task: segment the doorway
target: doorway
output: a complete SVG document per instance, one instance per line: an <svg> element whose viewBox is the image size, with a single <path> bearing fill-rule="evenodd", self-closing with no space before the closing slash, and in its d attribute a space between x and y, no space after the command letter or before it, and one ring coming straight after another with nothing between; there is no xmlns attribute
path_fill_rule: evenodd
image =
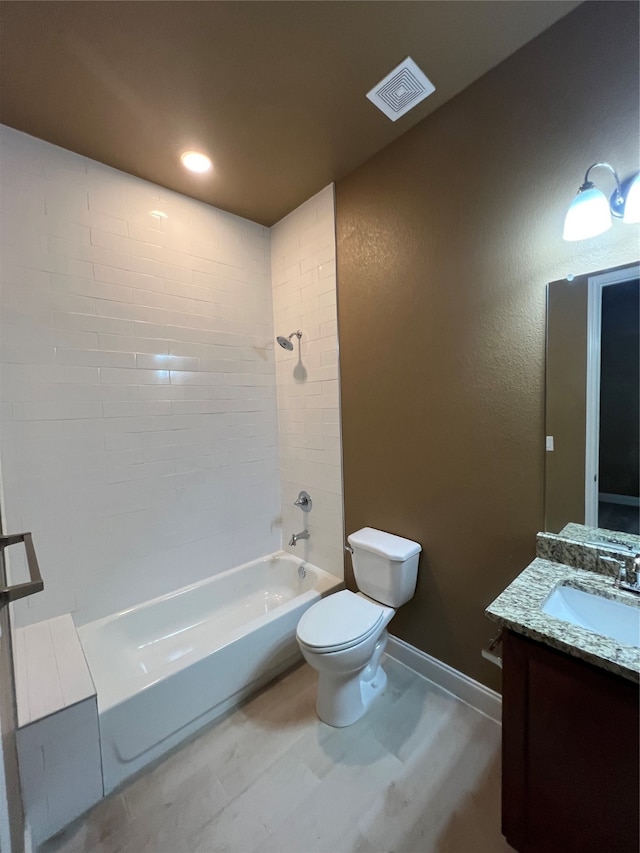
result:
<svg viewBox="0 0 640 853"><path fill-rule="evenodd" d="M640 438L640 287L638 266L589 278L588 290L588 334L585 486L585 522L589 526L640 534L640 463L639 452Z"/></svg>

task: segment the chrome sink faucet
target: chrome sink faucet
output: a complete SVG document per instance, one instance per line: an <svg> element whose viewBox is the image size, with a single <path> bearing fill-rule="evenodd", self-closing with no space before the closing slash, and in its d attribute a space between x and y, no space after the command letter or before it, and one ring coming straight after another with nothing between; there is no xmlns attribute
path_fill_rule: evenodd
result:
<svg viewBox="0 0 640 853"><path fill-rule="evenodd" d="M636 557L633 563L633 567L629 569L620 561L616 561L612 560L612 562L618 562L620 566L619 573L615 584L618 588L638 594L640 594L640 557Z"/></svg>
<svg viewBox="0 0 640 853"><path fill-rule="evenodd" d="M310 538L310 532L306 529L297 534L293 533L289 542L289 546L296 546L298 540L305 540Z"/></svg>

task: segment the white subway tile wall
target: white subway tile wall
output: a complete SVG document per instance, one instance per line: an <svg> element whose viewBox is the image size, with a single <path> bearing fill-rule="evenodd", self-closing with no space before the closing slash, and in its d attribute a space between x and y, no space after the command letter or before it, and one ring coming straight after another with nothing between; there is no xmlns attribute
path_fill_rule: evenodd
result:
<svg viewBox="0 0 640 853"><path fill-rule="evenodd" d="M281 542L274 338L268 229L4 127L0 131L0 242L1 454L4 524L8 531L32 530L47 590L16 605L15 614L18 626L73 611L79 623L113 612L278 549ZM305 356L335 358L335 310L320 308L320 287L308 295L318 311L310 313ZM337 440L337 395L334 369L318 387L324 408L310 409L309 424L327 422L327 439ZM324 247L319 235L306 242L311 250L290 260L310 285L319 279ZM302 457L299 477L307 483L307 465L323 477L312 482L333 495L336 451L317 448L331 456L331 462ZM318 225L329 223L330 194L310 204ZM9 549L12 579L21 580L25 568L18 548ZM294 457L286 444L287 484ZM288 407L283 424L293 423Z"/></svg>
<svg viewBox="0 0 640 853"><path fill-rule="evenodd" d="M283 547L343 578L343 526L337 335L334 188L331 184L271 228L271 256L275 334L288 336L293 331L302 330L300 342L293 338L294 352L276 347L276 367L280 445ZM301 489L312 495L313 507L307 515L293 505ZM294 547L288 545L291 534L301 532L307 526L311 539L301 541Z"/></svg>

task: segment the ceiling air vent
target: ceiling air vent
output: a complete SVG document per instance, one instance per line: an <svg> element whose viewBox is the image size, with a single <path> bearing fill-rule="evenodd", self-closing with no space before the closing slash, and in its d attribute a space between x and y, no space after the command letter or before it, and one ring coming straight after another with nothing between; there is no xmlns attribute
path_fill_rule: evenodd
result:
<svg viewBox="0 0 640 853"><path fill-rule="evenodd" d="M407 58L397 66L382 80L367 93L366 97L390 119L395 121L435 91L435 87L411 58Z"/></svg>

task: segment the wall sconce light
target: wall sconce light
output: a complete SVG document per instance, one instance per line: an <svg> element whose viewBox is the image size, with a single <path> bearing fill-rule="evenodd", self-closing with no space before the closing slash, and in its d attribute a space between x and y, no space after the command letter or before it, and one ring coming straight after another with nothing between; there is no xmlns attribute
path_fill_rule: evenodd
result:
<svg viewBox="0 0 640 853"><path fill-rule="evenodd" d="M640 172L636 172L621 182L615 169L607 162L598 162L587 168L585 179L567 212L564 225L563 239L569 241L581 240L596 236L608 230L612 223L611 216L622 219L626 224L640 222ZM616 189L609 200L589 179L591 170L598 167L605 167L613 174L616 184Z"/></svg>

